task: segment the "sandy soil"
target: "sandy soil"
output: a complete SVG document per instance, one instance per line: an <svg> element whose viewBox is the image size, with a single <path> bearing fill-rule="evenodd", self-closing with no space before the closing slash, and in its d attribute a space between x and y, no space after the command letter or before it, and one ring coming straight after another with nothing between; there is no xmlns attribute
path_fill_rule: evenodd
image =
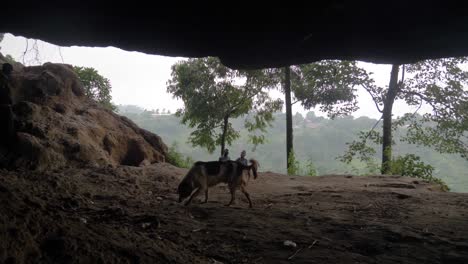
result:
<svg viewBox="0 0 468 264"><path fill-rule="evenodd" d="M266 172L260 174L257 180L250 179L249 188L254 205L251 210L239 191L237 204L231 207L224 206L229 200L228 190L223 185L210 190L210 202L202 205L197 201L186 207L177 203L176 186L186 171L163 163L140 168L126 167L93 169L83 168L71 168L47 173L0 171L0 263L7 263L468 263L468 194L438 192L437 187L415 179L389 176L363 177L350 176L293 177ZM296 247L284 245L287 240L294 242Z"/></svg>

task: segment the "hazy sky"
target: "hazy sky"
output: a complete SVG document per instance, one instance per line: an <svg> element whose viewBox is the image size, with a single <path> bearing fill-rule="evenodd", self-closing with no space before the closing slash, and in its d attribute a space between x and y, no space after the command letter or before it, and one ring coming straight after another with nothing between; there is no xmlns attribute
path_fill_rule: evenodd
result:
<svg viewBox="0 0 468 264"><path fill-rule="evenodd" d="M63 58L64 63L80 66L94 67L100 74L109 79L112 85L112 92L113 102L117 104L128 104L137 105L147 109L168 109L174 112L183 106L182 102L174 99L166 91L166 83L170 77L172 64L185 58L150 55L138 52L131 52L112 47L103 48L81 47L59 47L39 40L38 45L40 62L44 63L49 61L61 63ZM0 44L2 55L11 54L17 61L22 62L27 40L25 38L6 34L4 40ZM355 117L364 116L379 118L381 114L376 110L373 102L368 94L364 91L359 91L359 110L353 114ZM374 78L379 85L387 85L391 68L391 65L360 63L367 70L374 73ZM394 107L394 114L398 116L410 110L403 102L397 102ZM33 58L34 52L29 51L24 59L26 65L36 64ZM293 108L293 113L298 112L303 113L307 112L297 103ZM283 98L282 94L277 91L272 91L271 96ZM29 40L28 49L32 48L33 40ZM315 110L317 114L324 115Z"/></svg>

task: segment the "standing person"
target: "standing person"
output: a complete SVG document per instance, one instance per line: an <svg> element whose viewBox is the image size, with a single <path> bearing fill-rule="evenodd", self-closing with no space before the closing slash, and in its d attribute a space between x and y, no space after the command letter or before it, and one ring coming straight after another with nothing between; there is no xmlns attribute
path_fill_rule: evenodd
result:
<svg viewBox="0 0 468 264"><path fill-rule="evenodd" d="M238 162L245 166L248 166L248 161L245 157L246 155L246 151L244 150L242 150L240 157L235 161ZM250 180L250 169L247 173L247 174Z"/></svg>
<svg viewBox="0 0 468 264"><path fill-rule="evenodd" d="M239 162L245 166L248 166L248 161L245 157L246 155L246 151L244 150L242 150L240 157L235 161Z"/></svg>

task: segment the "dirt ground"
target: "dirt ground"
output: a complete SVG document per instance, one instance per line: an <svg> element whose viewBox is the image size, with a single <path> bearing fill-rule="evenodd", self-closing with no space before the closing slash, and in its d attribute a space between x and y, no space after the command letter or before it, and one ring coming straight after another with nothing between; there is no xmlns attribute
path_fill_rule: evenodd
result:
<svg viewBox="0 0 468 264"><path fill-rule="evenodd" d="M210 189L210 200L208 204L195 203L186 207L177 203L176 186L186 171L163 163L140 168L133 167L103 168L73 168L45 173L0 171L0 263L7 263L468 263L468 194L438 192L437 187L415 179L388 176L364 177L349 176L293 177L265 172L256 180L251 179L249 189L254 205L251 210L239 191L237 204L231 207L224 206L230 199L225 185ZM287 240L294 242L295 246L284 245Z"/></svg>

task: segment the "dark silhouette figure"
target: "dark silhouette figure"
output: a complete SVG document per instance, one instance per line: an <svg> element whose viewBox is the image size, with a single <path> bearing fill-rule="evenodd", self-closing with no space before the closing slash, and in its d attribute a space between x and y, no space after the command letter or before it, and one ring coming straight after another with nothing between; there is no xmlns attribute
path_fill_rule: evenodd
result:
<svg viewBox="0 0 468 264"><path fill-rule="evenodd" d="M219 159L219 161L223 162L224 161L229 161L230 159L229 154L229 150L227 149L225 149L223 154Z"/></svg>

